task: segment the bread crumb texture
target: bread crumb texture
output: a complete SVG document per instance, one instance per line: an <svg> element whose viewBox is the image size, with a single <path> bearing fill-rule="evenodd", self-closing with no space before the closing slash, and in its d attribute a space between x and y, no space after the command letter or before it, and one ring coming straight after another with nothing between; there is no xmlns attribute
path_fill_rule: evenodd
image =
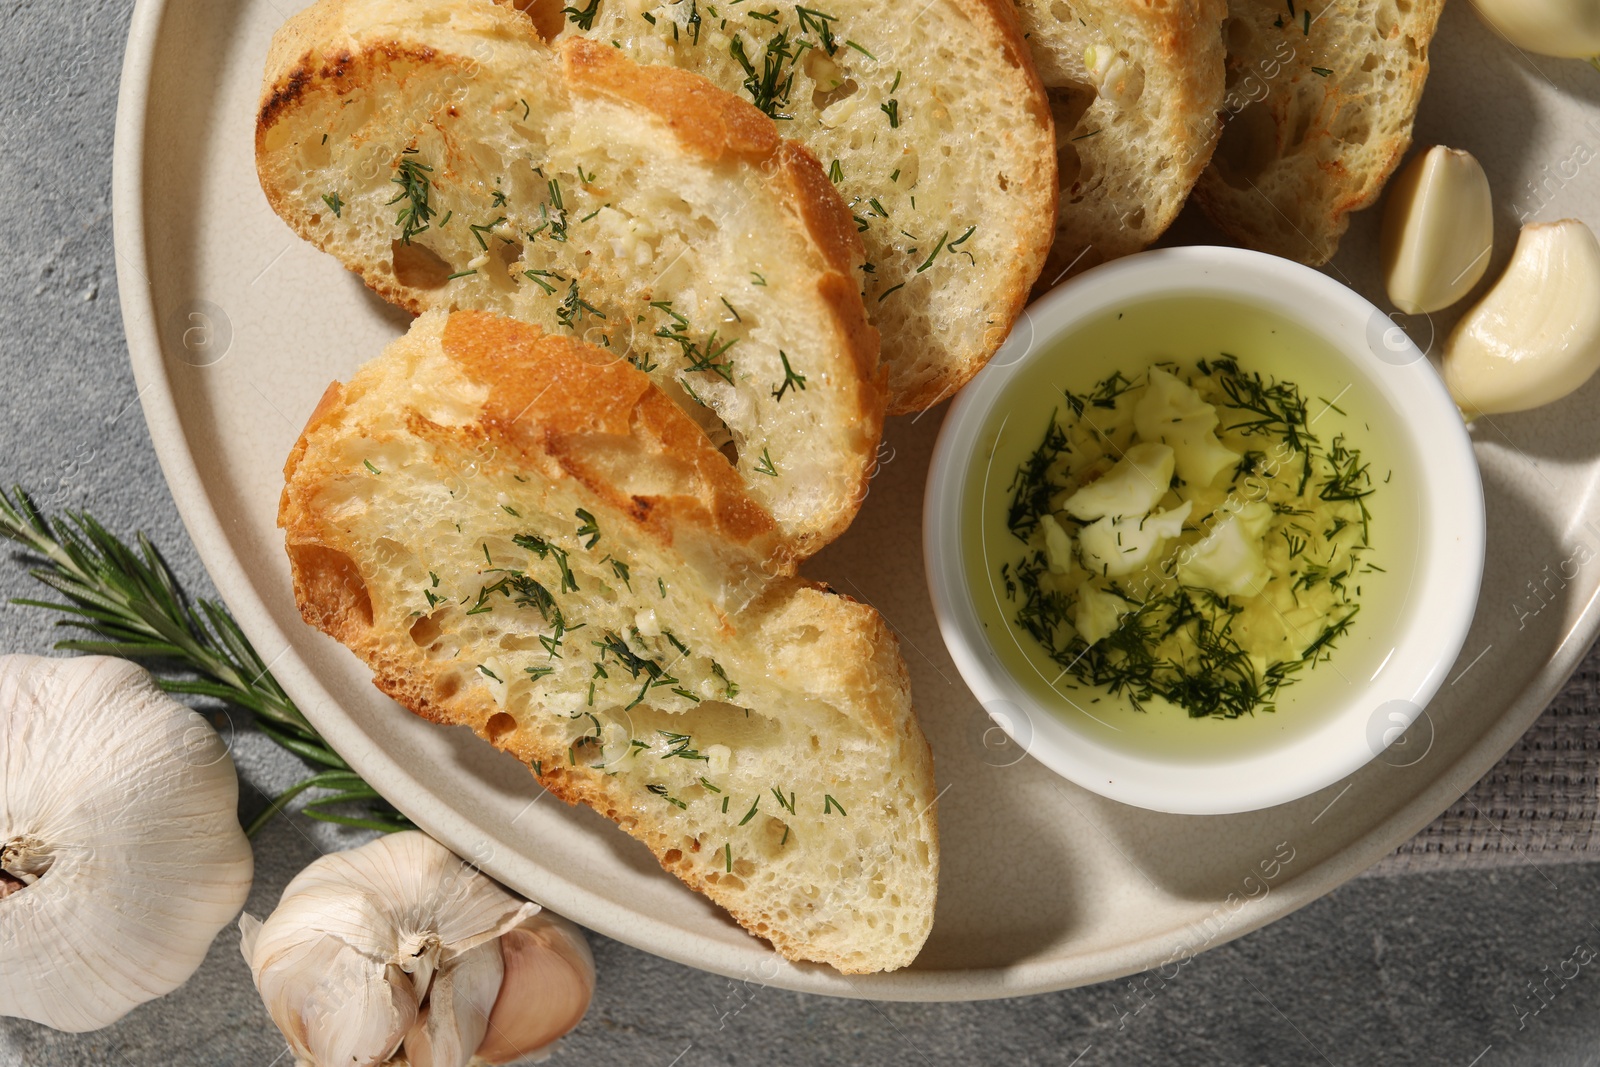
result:
<svg viewBox="0 0 1600 1067"><path fill-rule="evenodd" d="M1054 248L1040 281L1041 290L1104 261L1140 251L1159 237L1175 219L1215 149L1224 94L1224 50L1221 29L1228 12L1226 0L1138 0L1134 3L1099 0L1015 0L1017 12L1048 95L1055 122L1061 196Z"/></svg>
<svg viewBox="0 0 1600 1067"><path fill-rule="evenodd" d="M931 755L912 711L908 680L893 636L875 610L793 575L788 541L698 427L640 371L599 348L508 319L474 312L433 312L343 386L332 388L289 457L281 511L298 601L305 618L354 650L373 669L377 686L417 713L441 723L461 724L528 764L548 791L589 805L648 846L662 865L792 959L824 962L850 974L895 969L914 960L931 927L939 864Z"/></svg>
<svg viewBox="0 0 1600 1067"><path fill-rule="evenodd" d="M881 432L887 394L877 339L857 291L864 253L848 212L812 155L780 137L759 110L690 73L635 65L614 48L576 39L550 48L517 10L485 0L323 0L288 23L273 41L257 130L257 170L269 202L297 233L341 260L383 297L413 312L466 309L497 312L597 346L647 373L737 465L747 492L774 515L799 552L813 552L843 531L863 500Z"/></svg>
<svg viewBox="0 0 1600 1067"><path fill-rule="evenodd" d="M1410 146L1416 110L1429 68L1429 48L1444 0L1343 0L1335 5L1309 4L1291 13L1284 4L1262 0L1231 0L1226 35L1228 54L1227 124L1212 164L1196 188L1200 203L1220 228L1244 245L1312 265L1322 265L1333 256L1354 212L1372 204Z"/></svg>
<svg viewBox="0 0 1600 1067"><path fill-rule="evenodd" d="M592 9L555 0L516 4L557 40L579 37L619 47L636 61L691 70L755 105L815 154L842 195L867 254L858 278L869 316L882 332L892 414L921 410L951 395L988 360L1020 313L1050 245L1056 192L1054 150L1047 103L1007 0L927 0L910 9L894 0L710 5L693 0L605 0Z"/></svg>

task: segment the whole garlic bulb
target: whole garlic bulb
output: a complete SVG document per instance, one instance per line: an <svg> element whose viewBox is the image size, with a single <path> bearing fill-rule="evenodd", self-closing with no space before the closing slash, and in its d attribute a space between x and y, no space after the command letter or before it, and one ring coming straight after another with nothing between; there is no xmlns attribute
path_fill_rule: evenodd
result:
<svg viewBox="0 0 1600 1067"><path fill-rule="evenodd" d="M197 970L215 936L242 908L252 877L252 853L236 817L237 778L224 744L204 719L163 693L140 667L104 656L60 660L9 654L0 658L0 877L0 1012L66 1031L83 1032L111 1024L136 1006L172 991Z"/></svg>
<svg viewBox="0 0 1600 1067"><path fill-rule="evenodd" d="M301 1062L319 1067L366 1067L403 1062L413 1067L462 1067L477 1058L503 1064L543 1049L577 1024L587 1009L594 985L593 961L582 935L570 924L516 898L422 832L410 831L383 837L357 849L320 858L288 884L276 910L263 923L244 915L241 947L266 1007Z"/></svg>

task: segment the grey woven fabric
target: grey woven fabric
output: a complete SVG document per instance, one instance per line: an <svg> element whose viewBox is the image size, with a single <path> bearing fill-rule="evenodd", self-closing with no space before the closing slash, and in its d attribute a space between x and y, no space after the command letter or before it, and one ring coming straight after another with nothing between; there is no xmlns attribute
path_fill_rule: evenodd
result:
<svg viewBox="0 0 1600 1067"><path fill-rule="evenodd" d="M1581 668L1513 749L1445 813L1368 873L1380 875L1458 868L1480 868L1531 863L1567 863L1588 860L1600 847L1596 827L1600 806L1600 656L1592 649Z"/></svg>

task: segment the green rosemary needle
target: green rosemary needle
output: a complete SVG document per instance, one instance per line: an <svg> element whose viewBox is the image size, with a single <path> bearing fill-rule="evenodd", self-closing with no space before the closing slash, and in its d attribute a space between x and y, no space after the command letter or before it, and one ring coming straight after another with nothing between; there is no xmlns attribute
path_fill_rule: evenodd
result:
<svg viewBox="0 0 1600 1067"><path fill-rule="evenodd" d="M300 809L307 816L322 821L392 833L413 825L349 768L290 700L225 608L209 600L188 600L155 546L140 532L135 551L86 513L69 512L55 521L48 520L19 486L8 495L0 489L0 536L13 541L44 563L29 574L64 598L65 602L17 598L12 602L64 614L55 625L86 630L97 636L58 641L56 649L135 660L151 668L157 683L168 692L209 697L251 711L259 732L308 763L316 772L277 796L245 830L252 837L299 794L314 789L328 792ZM353 815L331 810L355 806Z"/></svg>

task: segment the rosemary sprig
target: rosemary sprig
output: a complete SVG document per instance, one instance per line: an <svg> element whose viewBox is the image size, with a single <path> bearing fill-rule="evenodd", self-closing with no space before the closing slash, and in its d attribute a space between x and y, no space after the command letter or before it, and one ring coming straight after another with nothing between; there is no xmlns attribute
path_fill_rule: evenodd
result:
<svg viewBox="0 0 1600 1067"><path fill-rule="evenodd" d="M252 837L300 793L315 789L329 792L300 809L308 816L321 821L391 833L413 825L349 768L290 700L225 608L210 600L189 601L154 545L140 532L135 551L86 513L67 512L63 519L48 520L19 486L8 495L0 489L0 535L18 544L45 564L30 571L31 576L65 598L65 602L16 598L13 603L63 613L56 625L89 631L97 636L58 641L56 649L135 660L152 668L156 683L169 692L210 697L251 711L257 728L268 738L307 762L316 772L277 796L245 831ZM359 804L358 814L341 814L331 809Z"/></svg>

